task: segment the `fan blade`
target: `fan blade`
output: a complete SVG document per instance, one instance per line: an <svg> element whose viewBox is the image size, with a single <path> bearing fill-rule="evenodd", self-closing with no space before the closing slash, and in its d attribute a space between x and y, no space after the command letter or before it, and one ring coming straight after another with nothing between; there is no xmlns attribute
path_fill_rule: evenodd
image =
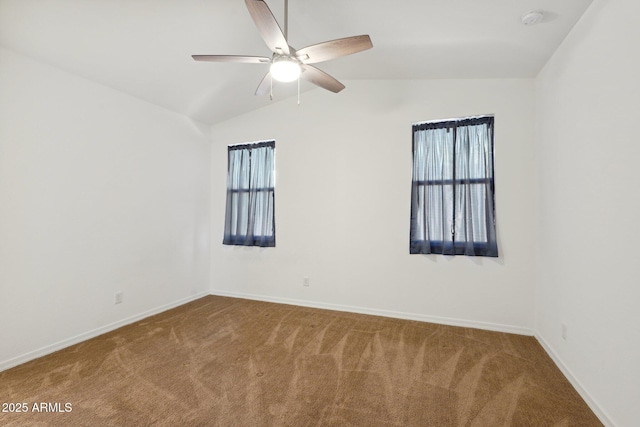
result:
<svg viewBox="0 0 640 427"><path fill-rule="evenodd" d="M248 56L232 55L192 55L192 58L197 61L222 62L249 63L268 63L272 60L267 57Z"/></svg>
<svg viewBox="0 0 640 427"><path fill-rule="evenodd" d="M255 93L256 96L260 96L265 95L270 92L272 85L274 85L278 82L272 80L270 73L271 72L267 72L258 86Z"/></svg>
<svg viewBox="0 0 640 427"><path fill-rule="evenodd" d="M328 74L317 68L313 66L302 64L303 71L300 77L316 85L333 92L337 93L346 87L337 80Z"/></svg>
<svg viewBox="0 0 640 427"><path fill-rule="evenodd" d="M358 36L348 37L329 41L309 46L297 51L297 56L303 63L308 64L316 63L326 61L331 59L356 53L373 47L370 37L367 35L360 35Z"/></svg>
<svg viewBox="0 0 640 427"><path fill-rule="evenodd" d="M289 46L285 37L275 18L266 3L261 0L245 0L247 8L258 30L266 44L273 52L282 53L288 55L290 54Z"/></svg>

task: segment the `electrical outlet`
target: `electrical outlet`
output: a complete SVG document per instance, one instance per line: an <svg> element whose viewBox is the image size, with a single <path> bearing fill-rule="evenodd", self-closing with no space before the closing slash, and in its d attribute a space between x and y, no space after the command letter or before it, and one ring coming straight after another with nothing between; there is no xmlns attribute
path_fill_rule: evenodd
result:
<svg viewBox="0 0 640 427"><path fill-rule="evenodd" d="M563 322L561 325L561 335L563 339L563 340L567 340L567 325Z"/></svg>
<svg viewBox="0 0 640 427"><path fill-rule="evenodd" d="M310 286L310 281L309 277L304 277L303 280L303 286L308 287Z"/></svg>
<svg viewBox="0 0 640 427"><path fill-rule="evenodd" d="M124 293L121 291L115 293L115 299L114 297L115 304L121 304L123 301L124 297Z"/></svg>

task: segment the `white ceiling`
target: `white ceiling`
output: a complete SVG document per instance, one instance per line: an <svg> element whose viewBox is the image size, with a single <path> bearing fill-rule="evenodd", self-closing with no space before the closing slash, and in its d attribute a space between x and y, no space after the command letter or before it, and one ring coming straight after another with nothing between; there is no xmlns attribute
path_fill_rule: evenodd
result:
<svg viewBox="0 0 640 427"><path fill-rule="evenodd" d="M6 48L206 123L214 123L268 104L269 98L252 95L269 65L194 62L190 54L233 54L270 56L242 0L0 0L0 44ZM295 49L332 39L363 34L371 35L373 49L317 65L349 87L348 81L359 79L499 78L530 78L536 75L593 0L289 0L289 42ZM544 10L546 19L540 24L527 27L520 23L521 14L531 10ZM284 0L267 0L267 4L283 27ZM274 89L275 99L293 95L295 84ZM312 89L310 85L303 83L303 90ZM327 96L341 97L328 91Z"/></svg>

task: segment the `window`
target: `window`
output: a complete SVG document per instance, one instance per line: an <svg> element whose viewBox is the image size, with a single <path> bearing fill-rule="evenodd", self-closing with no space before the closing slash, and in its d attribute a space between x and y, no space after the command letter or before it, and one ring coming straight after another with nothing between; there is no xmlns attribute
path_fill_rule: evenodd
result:
<svg viewBox="0 0 640 427"><path fill-rule="evenodd" d="M493 148L494 119L491 115L464 119L413 124L413 155L410 254L441 254L498 257L495 222Z"/></svg>
<svg viewBox="0 0 640 427"><path fill-rule="evenodd" d="M233 245L275 247L274 194L275 172L275 141L265 141L256 143L228 146L228 169L225 226L223 244Z"/></svg>

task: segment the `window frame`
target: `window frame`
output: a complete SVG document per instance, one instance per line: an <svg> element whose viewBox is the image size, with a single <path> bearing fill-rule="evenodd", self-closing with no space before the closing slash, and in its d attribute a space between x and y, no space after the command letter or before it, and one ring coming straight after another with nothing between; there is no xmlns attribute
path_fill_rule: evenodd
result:
<svg viewBox="0 0 640 427"><path fill-rule="evenodd" d="M276 239L275 216L275 140L265 140L254 142L228 145L227 168L227 180L226 201L225 224L223 245L244 246L275 247ZM232 228L234 221L236 225L240 218L234 217L230 212L232 200L237 200L242 193L248 193L250 198L251 193L267 193L266 197L271 199L270 203L271 211L266 213L267 217L271 216L270 227L272 234L257 234L252 235L234 234ZM254 149L259 149L265 147L270 147L273 151L273 160L271 164L270 179L265 179L273 184L271 186L251 188L252 177L252 157ZM231 181L232 169L232 152L240 150L249 150L248 181L246 188L241 186L235 188ZM247 228L249 228L248 220L251 213L247 213ZM255 217L253 229L258 221Z"/></svg>
<svg viewBox="0 0 640 427"><path fill-rule="evenodd" d="M414 123L412 127L412 184L411 205L410 254L424 254L463 255L497 257L498 253L495 238L495 145L494 141L495 125L495 119L493 115L484 115L471 117ZM451 179L415 180L416 150L416 131L432 129L450 129L453 133L452 138ZM423 186L440 186L444 195L444 187L451 186L451 192L450 215L442 219L443 223L448 219L451 225L450 230L451 240L438 240L418 239L414 237L417 227L417 215L422 215L426 218L430 214L427 207L423 207L423 211L416 213L416 192ZM487 141L490 159L490 165L489 176L478 178L460 178L456 176L456 167L457 133L459 128L478 125L485 124L489 126L490 137ZM460 234L456 227L456 212L458 201L456 194L456 187L476 185L483 183L491 194L488 204L485 196L484 218L486 237L485 241L474 241L465 236L463 240L457 240L455 236ZM493 243L489 237L489 231L493 229L494 237ZM486 214L490 208L492 215ZM425 251L427 244L430 248Z"/></svg>

